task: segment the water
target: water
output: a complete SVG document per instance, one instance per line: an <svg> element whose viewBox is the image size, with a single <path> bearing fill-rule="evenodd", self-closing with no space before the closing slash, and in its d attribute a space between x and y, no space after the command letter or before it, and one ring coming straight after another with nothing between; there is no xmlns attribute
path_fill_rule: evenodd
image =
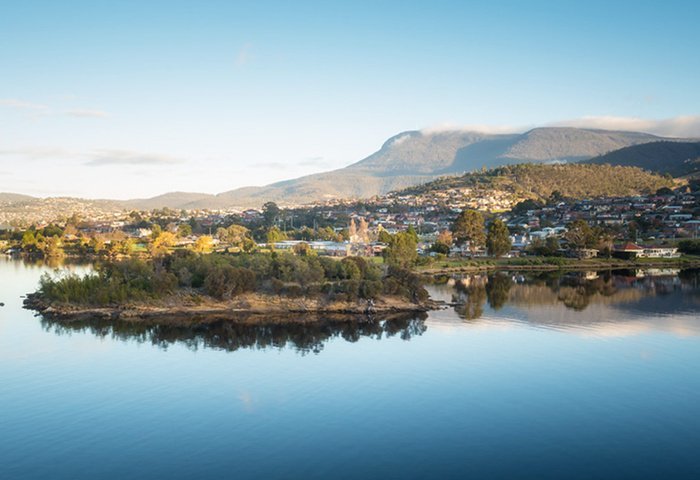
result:
<svg viewBox="0 0 700 480"><path fill-rule="evenodd" d="M343 323L251 329L220 323L196 327L149 328L145 326L47 322L22 309L20 295L33 290L44 268L2 258L0 266L0 372L0 478L416 478L700 478L700 291L697 272L637 278L634 271L612 277L544 275L536 279L507 275L492 278L470 277L430 287L433 296L458 305L426 316L383 323Z"/></svg>

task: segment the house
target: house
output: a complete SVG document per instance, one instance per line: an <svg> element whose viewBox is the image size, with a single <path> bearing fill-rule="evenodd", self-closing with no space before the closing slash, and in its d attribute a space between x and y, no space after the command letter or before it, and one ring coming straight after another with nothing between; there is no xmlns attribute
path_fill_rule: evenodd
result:
<svg viewBox="0 0 700 480"><path fill-rule="evenodd" d="M613 256L620 258L627 259L633 259L639 257L644 252L644 248L632 242L628 242L621 246L616 246L613 250Z"/></svg>
<svg viewBox="0 0 700 480"><path fill-rule="evenodd" d="M646 246L640 246L634 243L629 242L620 247L616 247L613 251L613 255L620 258L632 259L633 258L678 258L680 255L676 247Z"/></svg>
<svg viewBox="0 0 700 480"><path fill-rule="evenodd" d="M599 250L591 248L582 248L580 249L576 249L568 250L567 254L571 257L581 259L585 259L594 258L598 256Z"/></svg>
<svg viewBox="0 0 700 480"><path fill-rule="evenodd" d="M645 247L643 253L639 256L647 258L676 258L680 257L680 253L678 253L678 249L675 247Z"/></svg>

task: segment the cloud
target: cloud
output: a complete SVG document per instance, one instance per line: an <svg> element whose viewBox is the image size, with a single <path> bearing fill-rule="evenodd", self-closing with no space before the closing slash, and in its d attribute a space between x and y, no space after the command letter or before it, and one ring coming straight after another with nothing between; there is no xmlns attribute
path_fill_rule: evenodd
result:
<svg viewBox="0 0 700 480"><path fill-rule="evenodd" d="M391 145L396 146L400 145L401 144L412 137L413 135L409 133L396 137L392 142ZM422 132L425 133L429 133L427 132Z"/></svg>
<svg viewBox="0 0 700 480"><path fill-rule="evenodd" d="M251 52L252 48L252 44L246 42L239 50L236 56L235 60L235 64L237 67L241 67L247 64L254 58Z"/></svg>
<svg viewBox="0 0 700 480"><path fill-rule="evenodd" d="M67 116L81 118L105 118L110 115L106 112L98 110L80 109L76 109L74 110L69 110L63 113Z"/></svg>
<svg viewBox="0 0 700 480"><path fill-rule="evenodd" d="M297 163L298 166L323 166L327 164L327 163L324 158L325 157L317 156L315 157L310 157L303 159L298 162Z"/></svg>
<svg viewBox="0 0 700 480"><path fill-rule="evenodd" d="M276 161L262 162L258 162L249 166L252 168L261 168L279 170L286 170L293 169L297 167L311 167L326 166L327 164L324 158L325 157L318 156L314 157L307 157L295 162L290 162L288 163Z"/></svg>
<svg viewBox="0 0 700 480"><path fill-rule="evenodd" d="M573 119L551 122L543 125L547 127L570 127L609 130L645 132L665 137L677 137L700 138L700 115L687 115L661 119L648 119L637 117L607 116L587 116ZM420 132L424 134L430 134L452 132L478 132L492 134L521 133L536 127L536 125L519 126L505 125L482 125L478 124L466 125L457 125L446 123L421 129ZM395 144L405 140L405 137L400 137L394 140Z"/></svg>
<svg viewBox="0 0 700 480"><path fill-rule="evenodd" d="M62 148L54 147L21 147L23 148L9 149L0 149L0 156L12 156L19 157L25 160L42 160L60 158L68 158L76 156L75 152L71 152Z"/></svg>
<svg viewBox="0 0 700 480"><path fill-rule="evenodd" d="M532 127L526 126L498 125L475 124L461 125L456 125L448 123L443 123L421 129L420 132L424 134L430 134L452 132L475 132L491 134L498 134L519 133L527 130ZM402 140L405 138L401 137L396 140Z"/></svg>
<svg viewBox="0 0 700 480"><path fill-rule="evenodd" d="M47 161L63 159L82 161L83 165L92 166L128 165L141 166L168 165L183 163L182 159L167 155L115 149L101 149L85 152L68 150L57 147L22 147L13 149L0 149L0 156L9 156L25 161Z"/></svg>
<svg viewBox="0 0 700 480"><path fill-rule="evenodd" d="M592 128L608 130L639 131L667 137L700 137L700 115L686 115L657 120L634 117L604 116L588 116L577 119L554 122L548 125L553 126L566 126L582 128Z"/></svg>
<svg viewBox="0 0 700 480"><path fill-rule="evenodd" d="M46 105L24 101L22 100L10 98L6 98L4 99L0 99L0 106L21 110L30 111L37 113L41 112L45 112L49 111L49 107Z"/></svg>
<svg viewBox="0 0 700 480"><path fill-rule="evenodd" d="M109 116L108 113L100 110L79 108L58 112L53 111L51 107L47 105L11 98L0 99L0 107L5 107L17 110L22 111L33 116L64 116L80 118L104 118Z"/></svg>
<svg viewBox="0 0 700 480"><path fill-rule="evenodd" d="M275 169L285 169L289 168L289 165L281 162L261 162L250 166L253 167L258 168Z"/></svg>
<svg viewBox="0 0 700 480"><path fill-rule="evenodd" d="M169 165L182 163L182 160L171 156L160 154L153 154L123 150L95 150L86 155L88 159L84 164L88 166L134 165L140 166L149 165Z"/></svg>

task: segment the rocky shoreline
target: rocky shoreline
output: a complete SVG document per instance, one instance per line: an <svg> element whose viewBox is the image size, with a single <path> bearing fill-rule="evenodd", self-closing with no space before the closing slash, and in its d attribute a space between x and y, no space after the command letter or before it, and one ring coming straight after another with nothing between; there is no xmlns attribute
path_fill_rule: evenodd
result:
<svg viewBox="0 0 700 480"><path fill-rule="evenodd" d="M36 292L27 295L24 301L24 307L50 319L69 321L74 320L105 319L125 321L161 323L165 324L202 323L224 319L242 323L305 323L332 318L354 317L360 320L379 316L385 318L414 313L423 313L440 307L439 303L430 300L419 303L413 303L398 297L385 297L372 302L365 301L349 302L330 302L314 298L290 298L270 295L252 294L243 295L229 301L219 301L203 296L174 296L160 301L136 302L121 305L99 306L76 305L48 301Z"/></svg>

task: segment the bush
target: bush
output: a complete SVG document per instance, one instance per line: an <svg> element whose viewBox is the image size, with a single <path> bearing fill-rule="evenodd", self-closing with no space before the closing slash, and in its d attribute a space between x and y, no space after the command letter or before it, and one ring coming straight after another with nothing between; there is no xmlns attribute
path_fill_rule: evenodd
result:
<svg viewBox="0 0 700 480"><path fill-rule="evenodd" d="M696 255L700 255L700 239L688 239L679 241L678 246L679 251L685 254Z"/></svg>

